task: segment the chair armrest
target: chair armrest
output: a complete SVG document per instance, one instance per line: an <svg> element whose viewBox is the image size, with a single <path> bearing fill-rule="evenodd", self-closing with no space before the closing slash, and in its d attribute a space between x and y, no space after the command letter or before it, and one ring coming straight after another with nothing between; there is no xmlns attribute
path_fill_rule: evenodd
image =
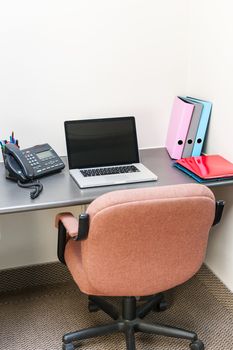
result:
<svg viewBox="0 0 233 350"><path fill-rule="evenodd" d="M218 200L217 202L216 200L216 205L215 216L214 221L212 225L213 226L219 223L221 219L225 203L226 202L222 200Z"/></svg>
<svg viewBox="0 0 233 350"><path fill-rule="evenodd" d="M77 236L79 227L78 226L78 220L74 217L72 213L66 212L68 213L61 213L57 215L55 221L55 225L58 229L59 231L59 226L60 222L62 223L65 228L67 234L71 237L75 237Z"/></svg>
<svg viewBox="0 0 233 350"><path fill-rule="evenodd" d="M74 240L81 240L87 238L89 227L89 215L85 213L79 215L79 221L70 213L61 213L56 216L55 225L58 229L58 236L57 255L59 260L64 264L65 264L64 253L65 247L67 240L69 237Z"/></svg>

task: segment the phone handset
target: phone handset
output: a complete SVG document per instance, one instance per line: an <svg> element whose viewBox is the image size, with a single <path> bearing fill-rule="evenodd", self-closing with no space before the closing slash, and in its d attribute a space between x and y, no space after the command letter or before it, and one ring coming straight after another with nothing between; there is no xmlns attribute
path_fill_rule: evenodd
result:
<svg viewBox="0 0 233 350"><path fill-rule="evenodd" d="M11 143L9 143L5 145L4 154L5 152L5 165L8 169L9 173L14 176L14 175L19 179L22 181L32 180L34 176L34 170L32 166L31 166L26 158L16 145Z"/></svg>
<svg viewBox="0 0 233 350"><path fill-rule="evenodd" d="M17 181L18 186L33 189L30 193L31 200L37 198L43 189L43 185L41 184L39 180L34 180L34 170L33 168L24 155L15 144L10 143L5 145L3 157L4 157L4 162L5 166L8 171L7 178L12 180Z"/></svg>

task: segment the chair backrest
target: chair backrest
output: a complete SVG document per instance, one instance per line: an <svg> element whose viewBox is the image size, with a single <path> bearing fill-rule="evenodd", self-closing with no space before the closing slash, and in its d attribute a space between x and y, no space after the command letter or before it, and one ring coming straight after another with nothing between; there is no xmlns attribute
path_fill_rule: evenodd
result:
<svg viewBox="0 0 233 350"><path fill-rule="evenodd" d="M81 242L82 263L89 282L100 294L116 296L135 295L148 295L169 289L187 280L197 272L204 260L208 238L209 231L213 223L215 211L215 199L213 194L207 187L197 184L181 185L124 190L108 193L98 198L91 203L87 210L90 216L90 227L88 237L85 241Z"/></svg>

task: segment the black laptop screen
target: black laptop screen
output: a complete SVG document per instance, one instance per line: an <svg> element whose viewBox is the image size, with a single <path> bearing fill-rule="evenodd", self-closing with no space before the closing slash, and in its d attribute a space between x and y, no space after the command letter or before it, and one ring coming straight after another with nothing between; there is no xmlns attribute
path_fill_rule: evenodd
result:
<svg viewBox="0 0 233 350"><path fill-rule="evenodd" d="M69 169L116 165L134 163L140 162L139 161L135 121L134 117L122 117L118 118L90 119L85 120L67 121L65 123L65 129L66 141L69 165Z"/></svg>

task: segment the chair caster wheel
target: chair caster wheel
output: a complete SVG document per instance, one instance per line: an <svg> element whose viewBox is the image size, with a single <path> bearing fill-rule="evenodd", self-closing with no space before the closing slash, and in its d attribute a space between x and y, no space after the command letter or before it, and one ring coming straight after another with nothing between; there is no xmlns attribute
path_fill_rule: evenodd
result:
<svg viewBox="0 0 233 350"><path fill-rule="evenodd" d="M96 304L91 301L89 301L88 304L88 308L89 312L96 312L100 310L100 309Z"/></svg>
<svg viewBox="0 0 233 350"><path fill-rule="evenodd" d="M63 343L62 348L62 350L75 350L74 345L72 343L68 343L68 344Z"/></svg>
<svg viewBox="0 0 233 350"><path fill-rule="evenodd" d="M168 304L166 300L162 300L157 304L155 305L153 309L155 310L153 311L159 312L166 311L168 307Z"/></svg>
<svg viewBox="0 0 233 350"><path fill-rule="evenodd" d="M204 350L204 345L202 341L200 340L197 340L193 341L190 345L190 349L193 350Z"/></svg>

